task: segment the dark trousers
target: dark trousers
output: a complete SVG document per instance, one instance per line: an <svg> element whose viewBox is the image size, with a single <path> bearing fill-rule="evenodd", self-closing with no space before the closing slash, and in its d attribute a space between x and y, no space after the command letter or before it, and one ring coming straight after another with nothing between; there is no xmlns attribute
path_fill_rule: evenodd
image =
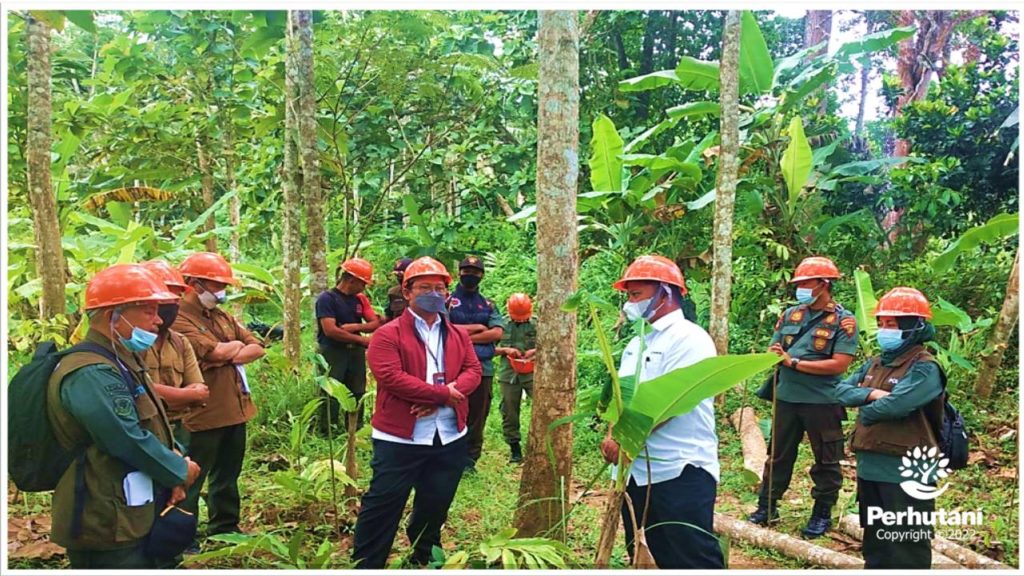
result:
<svg viewBox="0 0 1024 576"><path fill-rule="evenodd" d="M842 483L842 477L839 462L843 455L843 440L842 421L846 412L839 404L815 404L793 403L777 400L776 413L772 428L775 445L775 455L772 459L772 439L768 444L769 458L766 462L763 474L764 480L761 485L760 502L765 505L770 497L774 501L782 498L790 483L799 447L806 431L816 463L810 468L810 475L814 483L811 495L817 501L830 507L836 503ZM769 496L769 477L771 486L771 493Z"/></svg>
<svg viewBox="0 0 1024 576"><path fill-rule="evenodd" d="M931 547L932 529L929 525L905 523L901 525L885 526L877 518L872 526L868 525L868 507L879 507L886 511L900 512L909 508L923 512L933 512L935 504L933 500L918 500L906 494L898 483L878 482L857 478L860 526L864 529L863 544L863 554L866 569L930 569L932 557Z"/></svg>
<svg viewBox="0 0 1024 576"><path fill-rule="evenodd" d="M687 465L677 478L647 486L640 486L631 478L627 486L627 493L632 502L639 523L647 510L647 518L644 524L646 540L657 565L660 569L725 569L723 555L719 542L713 534L713 518L717 487L717 483L711 474L699 467ZM634 552L634 529L628 507L624 501L622 508L622 515L625 531L627 549L632 560ZM648 489L650 487L650 505L647 507Z"/></svg>
<svg viewBox="0 0 1024 576"><path fill-rule="evenodd" d="M407 527L407 535L414 549L412 562L423 565L430 561L432 547L441 543L441 530L460 482L466 458L466 437L442 446L437 435L432 446L410 445L373 439L374 452L371 464L373 474L367 492L363 495L355 529L352 558L360 569L377 569L384 568L400 523L403 511L411 490L415 489L412 512Z"/></svg>
<svg viewBox="0 0 1024 576"><path fill-rule="evenodd" d="M238 484L246 449L246 425L243 423L230 426L192 433L189 451L189 455L201 468L200 476L188 491L187 497L181 507L192 513L198 513L198 501L201 489L206 479L210 478L206 501L209 514L207 535L234 532L239 531L240 507L240 496Z"/></svg>
<svg viewBox="0 0 1024 576"><path fill-rule="evenodd" d="M520 413L524 389L532 399L533 379L529 378L524 383L521 377L515 377L510 381L499 381L501 396L501 402L500 409L502 417L502 426L504 438L509 445L521 443L520 420Z"/></svg>
<svg viewBox="0 0 1024 576"><path fill-rule="evenodd" d="M67 555L72 569L81 570L116 569L154 569L158 568L154 560L143 552L143 546L141 543L133 547L121 549L100 551L96 550L67 550Z"/></svg>
<svg viewBox="0 0 1024 576"><path fill-rule="evenodd" d="M483 376L479 385L468 397L469 409L467 421L468 431L468 457L474 463L480 458L482 451L486 421L491 405L493 376Z"/></svg>
<svg viewBox="0 0 1024 576"><path fill-rule="evenodd" d="M352 348L321 348L320 352L328 363L330 376L345 385L358 402L366 392L366 374L365 349L360 346ZM345 427L345 423L340 421L340 405L338 401L326 393L323 389L319 389L319 393L324 400L319 409L318 428L321 433L326 434L328 418L333 428L339 426ZM364 414L363 406L359 406L356 411L357 417L357 429L363 426Z"/></svg>

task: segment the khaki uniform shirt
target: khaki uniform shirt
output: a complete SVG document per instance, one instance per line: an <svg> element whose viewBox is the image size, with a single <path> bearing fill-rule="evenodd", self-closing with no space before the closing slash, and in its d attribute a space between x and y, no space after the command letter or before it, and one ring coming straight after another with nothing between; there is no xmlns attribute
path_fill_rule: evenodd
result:
<svg viewBox="0 0 1024 576"><path fill-rule="evenodd" d="M229 426L246 422L256 416L257 410L249 393L243 392L241 375L235 365L211 363L207 360L218 344L238 340L247 345L261 343L231 315L219 308L208 310L202 307L195 292L188 292L181 300L178 316L172 328L186 337L194 349L204 380L210 391L210 397L206 407L191 409L184 421L186 428L192 432L202 431Z"/></svg>
<svg viewBox="0 0 1024 576"><path fill-rule="evenodd" d="M204 382L194 350L188 340L182 334L170 329L165 336L144 353L143 357L151 380L156 384L179 388L191 384ZM189 408L177 412L171 411L168 407L167 412L168 417L172 422L181 419L189 412Z"/></svg>

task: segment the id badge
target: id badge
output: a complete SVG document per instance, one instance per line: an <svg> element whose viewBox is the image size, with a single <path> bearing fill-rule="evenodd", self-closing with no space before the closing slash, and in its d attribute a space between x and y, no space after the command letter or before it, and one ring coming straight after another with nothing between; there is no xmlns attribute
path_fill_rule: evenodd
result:
<svg viewBox="0 0 1024 576"><path fill-rule="evenodd" d="M442 386L446 385L446 380L444 372L437 372L433 374L433 384L437 386Z"/></svg>

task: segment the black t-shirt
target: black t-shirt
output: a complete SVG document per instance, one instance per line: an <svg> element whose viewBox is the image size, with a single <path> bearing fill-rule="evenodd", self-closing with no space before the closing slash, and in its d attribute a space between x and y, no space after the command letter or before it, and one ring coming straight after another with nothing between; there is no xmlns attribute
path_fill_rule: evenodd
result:
<svg viewBox="0 0 1024 576"><path fill-rule="evenodd" d="M327 336L323 331L319 323L322 318L334 318L337 325L363 322L363 305L356 296L345 295L335 288L321 292L316 301L315 309L317 322L317 341L323 347L342 348L345 344Z"/></svg>

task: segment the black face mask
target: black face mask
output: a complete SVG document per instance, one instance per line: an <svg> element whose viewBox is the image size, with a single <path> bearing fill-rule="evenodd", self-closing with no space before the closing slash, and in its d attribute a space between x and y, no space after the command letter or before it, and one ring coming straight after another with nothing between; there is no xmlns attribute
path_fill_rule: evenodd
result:
<svg viewBox="0 0 1024 576"><path fill-rule="evenodd" d="M481 281L483 277L472 275L460 275L460 283L466 288L472 290L477 288Z"/></svg>
<svg viewBox="0 0 1024 576"><path fill-rule="evenodd" d="M176 303L158 304L158 315L162 321L162 323L158 329L159 334L165 334L170 329L178 314L179 308L179 304Z"/></svg>

